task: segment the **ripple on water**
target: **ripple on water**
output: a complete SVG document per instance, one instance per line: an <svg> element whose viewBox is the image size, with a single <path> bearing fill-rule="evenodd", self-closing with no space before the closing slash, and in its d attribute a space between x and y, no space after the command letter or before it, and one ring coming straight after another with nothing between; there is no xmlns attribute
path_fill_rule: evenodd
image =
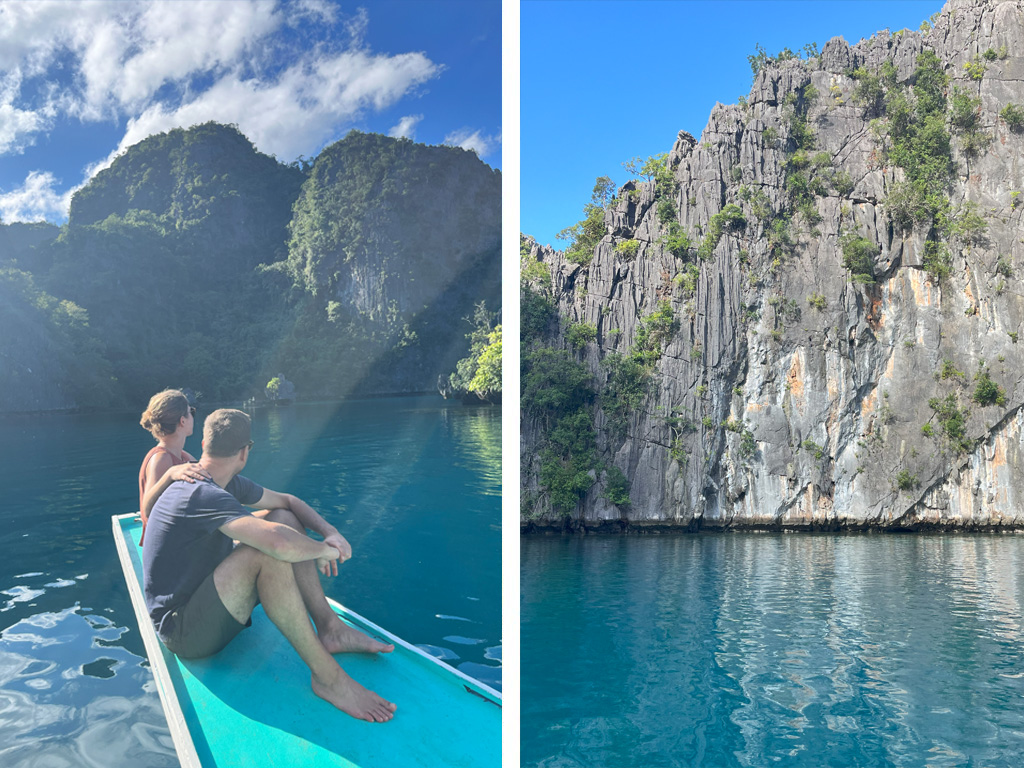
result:
<svg viewBox="0 0 1024 768"><path fill-rule="evenodd" d="M750 536L741 534L685 537L526 541L522 549L522 762L524 766L585 765L898 765L913 768L946 765L1015 765L1024 746L1024 630L1024 540L995 537ZM572 653L550 653L554 647L571 647Z"/></svg>
<svg viewBox="0 0 1024 768"><path fill-rule="evenodd" d="M5 630L0 638L0 764L6 767L93 765L115 768L134 766L175 766L177 762L159 700L152 687L152 676L135 655L118 646L99 647L99 642L109 642L126 631L105 617L82 613L78 605L59 611L28 616Z"/></svg>
<svg viewBox="0 0 1024 768"><path fill-rule="evenodd" d="M465 662L457 666L459 671L475 679L496 690L501 691L501 668L484 665L474 662Z"/></svg>
<svg viewBox="0 0 1024 768"><path fill-rule="evenodd" d="M453 651L449 649L437 646L426 644L417 644L416 647L435 658L445 662L458 660L460 657Z"/></svg>
<svg viewBox="0 0 1024 768"><path fill-rule="evenodd" d="M114 668L123 665L115 659L105 658L100 658L81 666L81 674L101 679L112 678L115 674Z"/></svg>
<svg viewBox="0 0 1024 768"><path fill-rule="evenodd" d="M45 594L45 590L41 589L33 589L25 585L16 585L0 592L2 594L9 596L10 598L0 610L1 612L10 610L14 608L20 603L27 603Z"/></svg>
<svg viewBox="0 0 1024 768"><path fill-rule="evenodd" d="M75 585L77 583L75 580L63 579L58 579L58 580L45 584L44 587L51 588L63 588Z"/></svg>

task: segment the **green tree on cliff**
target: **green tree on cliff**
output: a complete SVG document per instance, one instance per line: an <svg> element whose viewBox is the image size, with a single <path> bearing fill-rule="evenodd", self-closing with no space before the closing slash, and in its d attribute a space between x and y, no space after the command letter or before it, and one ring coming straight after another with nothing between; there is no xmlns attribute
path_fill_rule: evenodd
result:
<svg viewBox="0 0 1024 768"><path fill-rule="evenodd" d="M490 401L500 396L502 388L502 336L501 325L498 325L489 335L488 344L481 353L478 359L477 369L472 379L469 383L469 390L475 393L482 399Z"/></svg>
<svg viewBox="0 0 1024 768"><path fill-rule="evenodd" d="M614 182L607 176L597 177L592 193L591 201L584 206L584 218L571 226L562 230L555 236L559 239L570 241L569 245L564 254L568 260L585 265L591 262L595 248L605 234L604 217L605 209L614 197Z"/></svg>

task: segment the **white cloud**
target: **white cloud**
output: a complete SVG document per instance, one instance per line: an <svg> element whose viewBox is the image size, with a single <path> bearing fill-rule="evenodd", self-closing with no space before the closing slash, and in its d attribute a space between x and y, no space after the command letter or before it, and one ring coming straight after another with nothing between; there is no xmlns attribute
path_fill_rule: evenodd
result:
<svg viewBox="0 0 1024 768"><path fill-rule="evenodd" d="M401 118L396 125L389 129L388 136L396 138L405 138L414 139L416 125L423 119L424 115L410 115Z"/></svg>
<svg viewBox="0 0 1024 768"><path fill-rule="evenodd" d="M21 110L9 104L0 104L0 154L5 154L21 152L25 147L33 142L33 136L46 126L46 119L39 113Z"/></svg>
<svg viewBox="0 0 1024 768"><path fill-rule="evenodd" d="M362 7L343 15L332 0L89 0L0 0L0 156L24 150L66 117L86 122L108 121L125 127L118 148L86 169L85 182L129 146L154 133L212 121L235 124L261 150L286 161L315 152L367 113L392 107L444 71L422 52L374 53L366 42L370 16ZM52 174L39 173L29 176L20 189L0 195L5 219L59 208L63 218L70 193L58 195ZM423 115L408 115L392 128L392 134L412 136ZM456 143L470 143L481 155L489 151L495 139L468 133ZM306 48L294 50L296 36Z"/></svg>
<svg viewBox="0 0 1024 768"><path fill-rule="evenodd" d="M355 120L365 109L385 109L421 83L435 76L440 68L422 54L372 55L362 51L350 51L331 58L307 59L286 70L276 82L268 83L251 78L243 79L234 73L223 77L191 101L173 109L155 103L129 122L117 153L150 135L177 127L187 127L212 120L235 124L260 150L289 161L320 146L335 135L337 126Z"/></svg>
<svg viewBox="0 0 1024 768"><path fill-rule="evenodd" d="M44 93L59 84L61 110L73 117L90 121L122 118L147 106L164 86L171 85L175 91L188 91L195 78L225 72L244 63L255 67L270 46L268 39L284 22L275 0L159 0L147 1L95 0L89 3L65 0L0 1L0 74L19 73L29 86L20 96L30 102L39 87ZM29 111L25 104L17 104L24 111Z"/></svg>
<svg viewBox="0 0 1024 768"><path fill-rule="evenodd" d="M15 221L37 221L62 219L66 217L69 209L71 196L78 188L63 192L58 192L58 180L49 172L32 171L21 187L5 193L0 192L0 220L9 223Z"/></svg>
<svg viewBox="0 0 1024 768"><path fill-rule="evenodd" d="M489 155L501 141L500 134L496 136L484 136L480 130L472 131L468 128L464 128L452 132L445 136L443 143L449 145L476 152L479 157L483 158Z"/></svg>
<svg viewBox="0 0 1024 768"><path fill-rule="evenodd" d="M282 71L274 71L266 58L278 45L274 34L284 23L318 25L337 23L337 7L325 0L295 0L282 6L273 0L154 0L150 2L40 0L30 3L0 1L0 75L32 60L36 76L58 66L58 58L70 56L71 82L62 77L63 88L46 107L86 121L128 118L127 129L120 150L153 132L213 120L236 123L263 150L290 159L330 138L331 130L367 110L383 110L443 70L422 53L374 54L363 44L370 17L361 7L343 22L349 38L349 49L335 52L320 48L291 61ZM25 136L44 127L38 113L10 98L0 101L10 107L2 125L0 151L25 144ZM174 93L170 99L164 98L168 85Z"/></svg>
<svg viewBox="0 0 1024 768"><path fill-rule="evenodd" d="M35 134L47 128L53 115L53 109L47 106L37 110L22 109L14 105L21 83L20 71L15 70L0 78L0 155L20 152L33 143Z"/></svg>
<svg viewBox="0 0 1024 768"><path fill-rule="evenodd" d="M323 22L331 25L337 21L337 7L327 0L295 0L291 6L288 20L291 25L298 26L307 19L311 19L315 22Z"/></svg>
<svg viewBox="0 0 1024 768"><path fill-rule="evenodd" d="M365 38L369 23L369 16L365 8L358 8L356 14L345 22L345 27L351 39L351 45L358 48L363 47Z"/></svg>
<svg viewBox="0 0 1024 768"><path fill-rule="evenodd" d="M88 119L101 119L112 111L136 111L146 105L165 84L174 84L187 88L192 77L226 71L255 56L255 50L283 21L271 2L210 2L206 0L192 0L188 2L155 2L130 6L133 13L106 18L89 29L75 28L75 49L80 55L80 72L85 84L80 106L82 116Z"/></svg>
<svg viewBox="0 0 1024 768"><path fill-rule="evenodd" d="M67 3L41 0L37 2L6 2L0 5L0 70L8 71L20 66L30 73L37 73L48 61L66 33L61 31L67 26L69 14ZM88 4L81 4L79 16L89 17L91 9Z"/></svg>

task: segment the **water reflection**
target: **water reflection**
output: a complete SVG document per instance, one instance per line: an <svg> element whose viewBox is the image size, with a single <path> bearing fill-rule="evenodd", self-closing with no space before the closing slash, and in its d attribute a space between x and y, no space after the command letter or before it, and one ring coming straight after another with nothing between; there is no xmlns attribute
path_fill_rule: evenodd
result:
<svg viewBox="0 0 1024 768"><path fill-rule="evenodd" d="M501 496L501 413L499 408L482 408L454 410L446 414L446 423L452 432L455 443L461 447L460 461L464 462L478 480L477 490L480 494Z"/></svg>
<svg viewBox="0 0 1024 768"><path fill-rule="evenodd" d="M525 539L522 548L522 756L525 765L797 765L881 765L1014 764L1024 736L1024 715L1017 703L1024 692L1020 563L1024 538L1006 536L830 536L804 535L728 535L649 538Z"/></svg>
<svg viewBox="0 0 1024 768"><path fill-rule="evenodd" d="M163 714L152 686L152 678L139 657L116 644L128 628L117 626L104 617L81 613L81 608L75 605L57 613L40 613L24 619L5 629L0 637L0 746L0 761L4 766L73 765L93 765L97 766L178 765Z"/></svg>

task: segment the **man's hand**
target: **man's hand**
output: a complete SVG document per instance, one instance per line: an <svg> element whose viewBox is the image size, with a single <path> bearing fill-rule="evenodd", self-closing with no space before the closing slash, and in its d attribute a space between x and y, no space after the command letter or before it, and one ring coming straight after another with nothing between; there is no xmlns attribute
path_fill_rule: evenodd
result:
<svg viewBox="0 0 1024 768"><path fill-rule="evenodd" d="M330 549L335 553L331 556L325 556L316 559L316 566L318 571L325 576L336 576L338 572L338 564L341 554L336 547L331 546Z"/></svg>
<svg viewBox="0 0 1024 768"><path fill-rule="evenodd" d="M352 554L351 546L347 540L339 533L335 532L325 537L323 542L338 550L340 557L340 562L342 563L351 558Z"/></svg>
<svg viewBox="0 0 1024 768"><path fill-rule="evenodd" d="M210 479L209 473L198 463L184 463L186 464L175 465L168 469L167 476L172 481L183 480L190 483L194 483L199 480L204 479Z"/></svg>

